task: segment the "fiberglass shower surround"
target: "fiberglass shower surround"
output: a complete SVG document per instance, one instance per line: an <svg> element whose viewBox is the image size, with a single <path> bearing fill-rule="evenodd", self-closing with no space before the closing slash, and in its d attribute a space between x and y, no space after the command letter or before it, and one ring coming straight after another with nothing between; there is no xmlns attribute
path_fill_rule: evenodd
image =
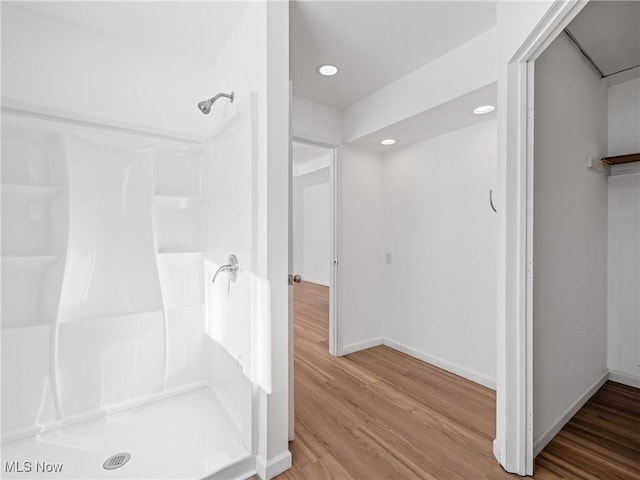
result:
<svg viewBox="0 0 640 480"><path fill-rule="evenodd" d="M120 467L132 478L204 477L253 460L251 356L251 320L246 311L233 310L235 302L251 304L253 284L250 274L237 269L233 290L228 292L226 282L210 283L213 274L226 257L214 250L223 242L234 243L233 235L216 232L216 210L206 189L217 171L209 154L217 141L218 154L237 144L251 145L250 125L240 120L225 134L208 141L164 137L142 132L38 115L16 109L2 108L2 461L13 465L3 478L25 478L19 463L40 457L62 462L68 478L91 478L104 468ZM172 449L158 456L163 446L150 440L177 436L183 439L163 447ZM245 156L238 155L237 165L251 167L250 147ZM239 180L246 170L228 169L226 178ZM251 254L241 243L238 254L251 266ZM239 330L234 337L230 331L236 321ZM179 465L169 459L181 457Z"/></svg>
<svg viewBox="0 0 640 480"><path fill-rule="evenodd" d="M267 97L273 89L287 89L286 79L267 82L276 67L267 65L267 23L280 32L287 23L285 9L267 16L267 2L2 2L2 431L1 463L9 462L2 478L37 478L36 461L64 464L60 478L248 478L273 458L287 458L286 433L271 427L286 409L279 380L286 372L286 364L271 354L286 338L271 330L272 297L286 293L286 287L272 284L278 271L267 267L276 233L267 232L266 195L268 179L267 147L277 143L267 129ZM238 270L223 269L213 284L214 273L228 262L231 253L237 256ZM33 472L24 472L25 462L33 462ZM269 411L257 407L269 401ZM238 273L233 283L228 273Z"/></svg>

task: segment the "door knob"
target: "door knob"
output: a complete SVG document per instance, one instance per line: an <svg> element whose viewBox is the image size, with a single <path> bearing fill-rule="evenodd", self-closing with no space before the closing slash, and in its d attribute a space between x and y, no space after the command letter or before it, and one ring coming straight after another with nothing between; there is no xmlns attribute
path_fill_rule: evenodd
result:
<svg viewBox="0 0 640 480"><path fill-rule="evenodd" d="M293 285L294 283L299 284L302 282L302 279L301 275L297 274L293 275L289 275L289 285Z"/></svg>

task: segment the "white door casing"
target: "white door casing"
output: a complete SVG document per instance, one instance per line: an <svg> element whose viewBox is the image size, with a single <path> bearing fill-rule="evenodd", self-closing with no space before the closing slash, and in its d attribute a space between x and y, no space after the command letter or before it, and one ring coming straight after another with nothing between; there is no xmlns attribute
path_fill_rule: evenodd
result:
<svg viewBox="0 0 640 480"><path fill-rule="evenodd" d="M523 475L533 475L533 277L534 273L533 242L534 226L533 222L534 110L534 62L540 55L582 9L588 1L555 0L543 18L515 54L508 64L506 117L507 133L507 162L505 172L504 197L501 203L506 234L505 250L499 253L505 255L505 274L499 286L505 293L505 323L502 330L503 336L497 340L505 345L498 355L497 403L497 430L493 453L506 471Z"/></svg>

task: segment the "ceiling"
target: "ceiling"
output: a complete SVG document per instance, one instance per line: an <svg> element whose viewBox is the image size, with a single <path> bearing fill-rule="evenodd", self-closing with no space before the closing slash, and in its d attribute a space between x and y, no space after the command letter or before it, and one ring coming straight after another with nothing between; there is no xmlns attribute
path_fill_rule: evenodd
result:
<svg viewBox="0 0 640 480"><path fill-rule="evenodd" d="M170 1L158 2L136 1L24 1L14 4L52 17L91 29L126 42L161 50L201 64L212 65L248 5L248 1L217 1L213 2L183 1Z"/></svg>
<svg viewBox="0 0 640 480"><path fill-rule="evenodd" d="M566 29L572 38L586 54L601 73L604 78L635 68L640 70L640 1L593 1L588 3Z"/></svg>
<svg viewBox="0 0 640 480"><path fill-rule="evenodd" d="M497 82L486 86L421 113L358 139L351 143L352 145L371 150L383 152L399 148L443 134L497 118L497 111L482 115L476 115L472 113L474 108L483 105L496 105L497 99ZM386 138L393 138L398 142L392 146L384 146L379 143Z"/></svg>
<svg viewBox="0 0 640 480"><path fill-rule="evenodd" d="M461 45L496 25L496 1L321 1L291 1L290 6L290 73L295 95L341 109L374 92ZM340 73L333 77L323 77L317 73L317 66L330 62L340 67Z"/></svg>

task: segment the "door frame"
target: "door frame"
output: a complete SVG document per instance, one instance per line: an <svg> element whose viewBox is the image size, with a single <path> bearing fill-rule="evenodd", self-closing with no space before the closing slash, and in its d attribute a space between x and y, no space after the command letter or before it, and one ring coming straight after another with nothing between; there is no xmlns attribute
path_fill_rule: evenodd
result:
<svg viewBox="0 0 640 480"><path fill-rule="evenodd" d="M534 68L535 61L584 7L589 0L555 0L546 14L507 64L506 145L506 163L504 201L501 205L504 210L504 220L506 227L506 244L504 253L506 259L505 284L499 286L505 289L505 301L506 321L504 333L504 357L498 359L499 365L498 374L497 437L494 443L494 454L506 471L523 475L533 475L533 287L534 269L533 246L534 222L534 98L535 81Z"/></svg>
<svg viewBox="0 0 640 480"><path fill-rule="evenodd" d="M329 353L334 356L338 356L339 335L338 318L338 277L339 255L339 211L338 207L339 203L339 190L338 185L339 177L338 146L336 145L300 136L292 135L292 144L297 143L324 148L332 152L330 163L331 203L331 226L330 235L331 239L330 250L331 265L330 270L329 293Z"/></svg>

